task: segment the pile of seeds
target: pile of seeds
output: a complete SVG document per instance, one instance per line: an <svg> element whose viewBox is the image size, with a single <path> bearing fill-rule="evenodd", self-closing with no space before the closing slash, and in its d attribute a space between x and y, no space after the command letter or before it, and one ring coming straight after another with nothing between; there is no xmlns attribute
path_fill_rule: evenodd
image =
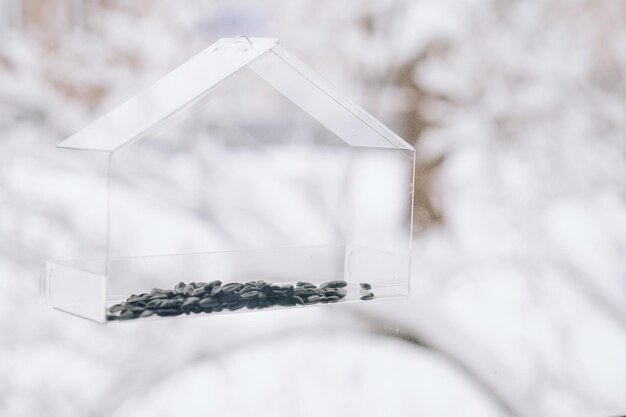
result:
<svg viewBox="0 0 626 417"><path fill-rule="evenodd" d="M308 282L299 282L295 285L275 285L261 280L244 283L229 283L222 285L221 281L217 280L209 283L199 282L186 284L180 281L172 290L166 290L155 288L149 293L145 293L138 295L131 295L126 301L112 306L108 309L107 320L127 320L151 316L155 314L159 316L177 316L183 314L220 312L224 310L234 311L245 307L249 309L261 309L277 306L283 306L310 305L320 303L335 303L344 299L347 294L347 282L342 280L329 281L318 286ZM370 285L366 283L360 283L360 300L370 300L374 298Z"/></svg>

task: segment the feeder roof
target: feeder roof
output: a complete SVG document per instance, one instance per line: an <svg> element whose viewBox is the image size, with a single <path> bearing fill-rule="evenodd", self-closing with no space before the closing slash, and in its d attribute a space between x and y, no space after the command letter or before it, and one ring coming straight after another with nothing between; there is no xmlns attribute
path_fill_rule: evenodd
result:
<svg viewBox="0 0 626 417"><path fill-rule="evenodd" d="M280 46L277 39L237 37L219 40L144 90L57 145L61 148L107 152L114 152L140 139L154 128L174 115L189 108L199 100L219 87L230 77L245 68L249 68L293 103L308 113L350 146L396 148L412 150L411 146L368 113L347 99L334 88L325 82L310 69Z"/></svg>

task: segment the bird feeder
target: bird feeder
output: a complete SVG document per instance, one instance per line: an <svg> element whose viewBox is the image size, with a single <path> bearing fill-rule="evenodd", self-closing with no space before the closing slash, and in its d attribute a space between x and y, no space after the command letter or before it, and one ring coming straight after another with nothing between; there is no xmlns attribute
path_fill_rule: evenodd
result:
<svg viewBox="0 0 626 417"><path fill-rule="evenodd" d="M234 37L218 41L153 84L57 145L68 178L58 196L69 201L69 214L78 243L66 245L67 256L46 262L44 285L47 301L56 309L99 322L167 316L209 316L218 313L340 304L354 301L361 303L407 296L409 283L415 151L409 144L361 108L354 104L283 48L276 39Z"/></svg>

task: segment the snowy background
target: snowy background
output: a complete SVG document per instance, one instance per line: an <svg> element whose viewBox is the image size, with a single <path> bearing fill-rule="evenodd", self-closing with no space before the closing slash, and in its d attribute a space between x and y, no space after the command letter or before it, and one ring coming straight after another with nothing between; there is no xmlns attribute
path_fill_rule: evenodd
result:
<svg viewBox="0 0 626 417"><path fill-rule="evenodd" d="M0 416L48 416L294 415L493 416L612 416L626 412L626 3L614 0L536 2L499 0L472 2L446 1L242 1L0 0ZM234 34L279 37L283 45L416 147L417 164L412 294L407 301L378 303L357 308L351 306L101 326L48 309L39 293L39 276L45 259L53 259L61 242L70 241L75 226L60 204L48 200L58 167L49 155L55 144L217 40Z"/></svg>

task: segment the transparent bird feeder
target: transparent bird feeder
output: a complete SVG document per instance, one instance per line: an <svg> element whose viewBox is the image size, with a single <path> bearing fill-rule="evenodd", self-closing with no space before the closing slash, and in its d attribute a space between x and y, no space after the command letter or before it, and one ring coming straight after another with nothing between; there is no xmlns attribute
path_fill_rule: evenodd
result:
<svg viewBox="0 0 626 417"><path fill-rule="evenodd" d="M183 302L192 297L203 300L215 289L202 293L200 286L217 282L237 295L245 284L265 302L218 306L219 292L208 309L185 311L191 317L209 313L337 304L402 297L408 295L415 149L372 116L352 103L272 39L238 37L219 40L163 78L58 145L68 176L62 197L71 200L70 216L78 243L68 246L66 260L47 261L43 280L47 301L56 309L99 322L119 319L120 309L131 308L125 302L134 294L138 310L129 318L158 317L159 306L152 302L151 314L137 314L146 309L150 294L160 291ZM291 303L284 300L304 285L322 296L303 296ZM342 296L325 301L320 288L340 291ZM182 291L179 282L197 287Z"/></svg>

